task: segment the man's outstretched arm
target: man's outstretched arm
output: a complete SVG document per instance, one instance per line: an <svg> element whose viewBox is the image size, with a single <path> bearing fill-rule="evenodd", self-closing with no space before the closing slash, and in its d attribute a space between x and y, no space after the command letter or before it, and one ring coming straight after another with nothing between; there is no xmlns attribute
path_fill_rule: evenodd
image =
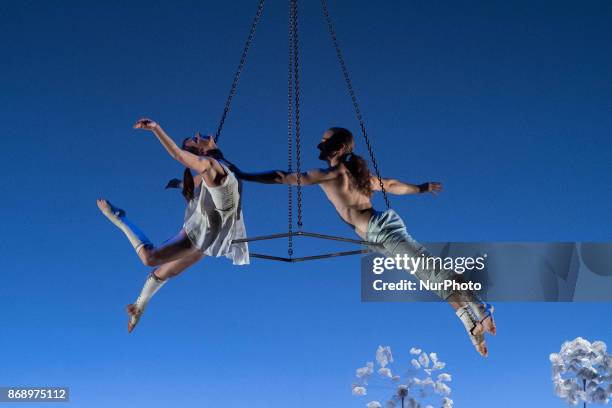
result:
<svg viewBox="0 0 612 408"><path fill-rule="evenodd" d="M266 184L282 184L283 176L284 171L278 170L273 170L262 172L254 173L244 172L233 165L229 167L239 179L246 181L261 183Z"/></svg>
<svg viewBox="0 0 612 408"><path fill-rule="evenodd" d="M428 182L417 185L403 182L396 179L390 179L382 178L383 186L388 193L396 195L401 195L427 193L438 194L442 189L442 184L438 182ZM381 191L381 186L379 180L376 176L372 176L370 180L373 191Z"/></svg>
<svg viewBox="0 0 612 408"><path fill-rule="evenodd" d="M306 185L319 184L332 179L337 176L333 170L323 169L312 169L302 173L291 173L280 170L275 170L257 173L246 173L235 167L231 169L236 175L238 177L246 181L257 182L267 184L282 184L297 185L299 180L301 185Z"/></svg>

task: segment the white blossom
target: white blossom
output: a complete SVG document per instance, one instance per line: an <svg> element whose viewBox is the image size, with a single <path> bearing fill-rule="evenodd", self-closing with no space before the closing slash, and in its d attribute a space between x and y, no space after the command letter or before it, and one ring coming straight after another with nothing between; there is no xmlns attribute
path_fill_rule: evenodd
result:
<svg viewBox="0 0 612 408"><path fill-rule="evenodd" d="M352 394L356 396L363 396L367 395L367 391L365 387L355 385L355 386L352 387Z"/></svg>
<svg viewBox="0 0 612 408"><path fill-rule="evenodd" d="M367 362L365 366L356 369L357 383L352 386L352 394L356 396L374 395L370 396L375 399L366 404L366 408L382 408L381 401L386 401L384 404L385 408L397 408L402 404L403 408L434 408L432 407L452 408L453 402L449 397L451 393L451 389L448 383L453 379L448 372L434 373L445 368L446 364L440 360L436 352L428 353L419 348L410 347L410 370L395 367L391 347L382 345L377 347L375 355L375 363ZM389 390L387 394L379 390ZM440 403L433 403L436 399ZM374 370L378 375L374 376ZM378 368L375 371L375 364ZM368 384L369 380L373 384ZM564 383L560 383L562 388ZM597 384L592 386L597 388Z"/></svg>
<svg viewBox="0 0 612 408"><path fill-rule="evenodd" d="M393 362L393 358L391 350L392 349L388 346L379 346L376 353L376 360L381 367L385 368L388 364Z"/></svg>
<svg viewBox="0 0 612 408"><path fill-rule="evenodd" d="M365 378L370 376L373 374L373 370L374 364L371 362L366 363L366 366L356 369L356 376L359 378Z"/></svg>
<svg viewBox="0 0 612 408"><path fill-rule="evenodd" d="M382 377L393 378L393 376L391 371L389 368L383 367L385 368L381 368L378 370L378 374L382 376Z"/></svg>
<svg viewBox="0 0 612 408"><path fill-rule="evenodd" d="M602 404L607 404L612 394L612 356L608 354L606 344L600 341L591 342L579 337L571 341L564 342L559 353L553 353L549 356L552 366L552 380L555 393L569 404L576 405L582 402Z"/></svg>

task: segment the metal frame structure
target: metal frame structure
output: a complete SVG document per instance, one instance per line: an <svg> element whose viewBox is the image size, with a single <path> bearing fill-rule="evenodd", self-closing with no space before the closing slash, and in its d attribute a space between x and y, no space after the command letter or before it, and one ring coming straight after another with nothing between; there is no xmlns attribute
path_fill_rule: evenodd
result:
<svg viewBox="0 0 612 408"><path fill-rule="evenodd" d="M293 190L291 185L288 186L288 231L284 233L273 234L233 240L232 244L287 238L288 244L287 257L283 257L258 253L250 253L251 257L291 263L336 257L369 253L369 249L336 252L300 257L293 257L293 237L306 237L364 245L370 248L380 247L379 244L361 240L316 233L302 231L302 207L300 117L300 64L298 22L298 0L289 0L288 64L288 174L293 172L293 151L295 147L295 159L297 178L296 194L297 220L297 232L293 228ZM366 129L358 102L329 12L326 0L321 0L322 13L329 32L348 91L377 177L383 194L386 206L390 209L390 204L387 195ZM241 55L215 136L215 142L219 139L224 123L231 107L232 100L236 93L240 76L246 63L249 50L254 41L257 26L263 13L265 0L259 0L257 10Z"/></svg>
<svg viewBox="0 0 612 408"><path fill-rule="evenodd" d="M274 234L252 237L243 239L233 240L233 244L277 239L280 238L305 237L358 244L373 247L380 247L380 245L366 241L317 233L301 231L291 232ZM329 258L363 254L370 252L370 249L362 249L358 250L343 251L300 257L294 257L290 253L288 257L283 257L258 253L250 253L250 256L255 258L292 263Z"/></svg>

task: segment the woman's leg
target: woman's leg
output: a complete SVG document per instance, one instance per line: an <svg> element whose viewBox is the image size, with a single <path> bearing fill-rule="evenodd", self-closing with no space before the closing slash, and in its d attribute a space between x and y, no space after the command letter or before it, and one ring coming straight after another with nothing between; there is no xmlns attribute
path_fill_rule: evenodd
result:
<svg viewBox="0 0 612 408"><path fill-rule="evenodd" d="M155 267L193 255L193 252L199 252L194 246L184 230L182 229L176 236L170 239L157 248L150 243L142 246L137 253L144 265Z"/></svg>
<svg viewBox="0 0 612 408"><path fill-rule="evenodd" d="M195 249L188 253L188 254L181 258L161 265L153 271L154 274L158 279L165 280L176 277L188 268L199 261L205 256L203 252Z"/></svg>
<svg viewBox="0 0 612 408"><path fill-rule="evenodd" d="M127 312L129 316L128 327L128 332L132 331L138 322L152 296L171 278L175 277L192 265L196 263L204 257L203 253L197 250L193 250L182 258L163 264L154 270L149 274L141 291L135 303L127 306Z"/></svg>
<svg viewBox="0 0 612 408"><path fill-rule="evenodd" d="M150 244L150 240L146 237L142 231L127 219L125 211L112 205L106 199L97 199L97 205L101 212L116 226L124 233L136 251L137 252L145 245Z"/></svg>
<svg viewBox="0 0 612 408"><path fill-rule="evenodd" d="M159 247L155 247L142 231L127 219L125 211L112 205L106 200L100 199L97 202L99 208L106 217L124 233L134 248L141 261L147 266L157 266L182 258L194 250L192 243L183 229L174 237Z"/></svg>

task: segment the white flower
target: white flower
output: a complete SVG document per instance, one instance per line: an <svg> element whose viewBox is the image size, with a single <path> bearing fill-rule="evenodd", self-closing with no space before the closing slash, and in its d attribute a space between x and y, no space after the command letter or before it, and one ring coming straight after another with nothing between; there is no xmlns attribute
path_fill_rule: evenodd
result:
<svg viewBox="0 0 612 408"><path fill-rule="evenodd" d="M378 370L378 374L382 376L382 377L393 378L393 377L392 373L390 369L385 367L386 368L381 368Z"/></svg>
<svg viewBox="0 0 612 408"><path fill-rule="evenodd" d="M452 392L451 391L450 387L445 383L440 381L436 382L435 381L434 390L435 392L442 395L448 395Z"/></svg>
<svg viewBox="0 0 612 408"><path fill-rule="evenodd" d="M453 381L452 380L452 378L450 374L446 373L442 373L437 376L438 381L447 382Z"/></svg>
<svg viewBox="0 0 612 408"><path fill-rule="evenodd" d="M425 353L421 353L421 354L418 359L418 360L422 367L428 368L430 363L428 355Z"/></svg>
<svg viewBox="0 0 612 408"><path fill-rule="evenodd" d="M548 356L552 366L552 379L556 395L563 399L569 404L576 405L581 402L593 402L605 404L612 395L612 363L612 356L607 353L607 348L605 342L597 341L591 343L583 338L579 337L571 341L564 342L559 353L553 353ZM586 389L583 388L586 380Z"/></svg>
<svg viewBox="0 0 612 408"><path fill-rule="evenodd" d="M381 367L385 368L388 364L393 362L393 356L392 358L391 348L388 346L379 346L376 353L376 360Z"/></svg>
<svg viewBox="0 0 612 408"><path fill-rule="evenodd" d="M453 408L453 401L449 398L451 391L448 383L453 379L447 372L433 373L444 368L446 364L439 360L437 353L428 353L413 346L410 350L410 364L412 369L407 371L393 366L394 360L390 347L380 345L376 351L376 359L374 363L369 362L363 367L357 369L356 374L359 380L352 387L352 395L363 396L372 394L370 398L378 398L366 404L367 408L398 408L400 399L404 408L431 408L436 407ZM559 388L564 389L568 387L563 378L558 379ZM395 391L386 395L378 389L395 388ZM427 399L430 405L421 405L421 398ZM398 375L393 373L396 371L407 373ZM373 383L374 388L368 385L369 380ZM595 389L600 385L595 384L591 386ZM434 403L434 399L438 399L439 403ZM374 376L374 370L378 375ZM432 378L435 374L438 377Z"/></svg>
<svg viewBox="0 0 612 408"><path fill-rule="evenodd" d="M367 362L365 367L358 368L356 371L356 376L359 378L367 378L367 377L372 375L373 374L373 370L374 364L371 362Z"/></svg>
<svg viewBox="0 0 612 408"><path fill-rule="evenodd" d="M449 399L451 398L444 397L442 401L442 408L452 408L453 406L453 400Z"/></svg>
<svg viewBox="0 0 612 408"><path fill-rule="evenodd" d="M363 396L367 395L367 391L365 387L359 386L354 385L352 389L352 394L356 396Z"/></svg>

